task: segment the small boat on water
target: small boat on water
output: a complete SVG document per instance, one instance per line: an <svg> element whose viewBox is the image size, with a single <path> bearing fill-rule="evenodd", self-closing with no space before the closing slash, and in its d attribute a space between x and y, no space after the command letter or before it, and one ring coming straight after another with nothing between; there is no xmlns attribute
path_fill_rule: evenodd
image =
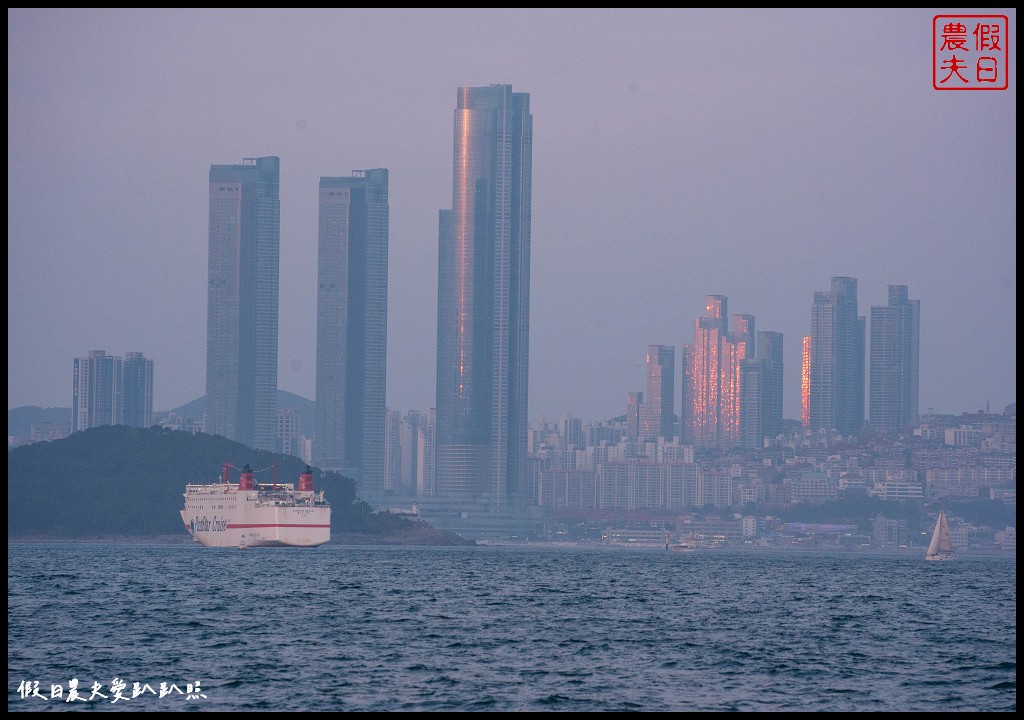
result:
<svg viewBox="0 0 1024 720"><path fill-rule="evenodd" d="M669 545L668 549L675 552L691 552L696 551L699 547L699 541L695 538L687 537L674 544Z"/></svg>
<svg viewBox="0 0 1024 720"><path fill-rule="evenodd" d="M955 560L950 533L946 516L943 508L939 514L927 552L924 560L931 561L950 561Z"/></svg>

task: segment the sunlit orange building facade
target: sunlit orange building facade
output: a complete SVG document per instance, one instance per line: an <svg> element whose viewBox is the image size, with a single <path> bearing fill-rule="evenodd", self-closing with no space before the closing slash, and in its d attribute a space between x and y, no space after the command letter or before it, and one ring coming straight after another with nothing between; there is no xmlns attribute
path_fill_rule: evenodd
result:
<svg viewBox="0 0 1024 720"><path fill-rule="evenodd" d="M719 295L708 295L705 299L705 315L695 320L691 362L693 444L702 447L722 447L722 358L723 342L728 331L727 308L727 297Z"/></svg>
<svg viewBox="0 0 1024 720"><path fill-rule="evenodd" d="M709 294L705 299L705 315L694 320L694 343L683 347L683 442L701 447L727 450L738 447L757 448L762 446L765 438L782 432L782 337L780 333L755 331L754 315L733 314L730 327L727 312L727 297ZM763 351L757 347L764 341Z"/></svg>
<svg viewBox="0 0 1024 720"><path fill-rule="evenodd" d="M812 341L811 336L804 336L802 339L801 358L801 423L802 427L805 432L810 429L810 390L811 345Z"/></svg>
<svg viewBox="0 0 1024 720"><path fill-rule="evenodd" d="M754 357L755 349L754 317L750 315L733 315L731 329L727 332L722 347L722 379L721 404L722 447L731 448L741 444L742 386L741 372L744 361Z"/></svg>
<svg viewBox="0 0 1024 720"><path fill-rule="evenodd" d="M523 479L526 469L532 156L532 122L528 93L514 93L510 84L459 88L454 116L453 209L440 211L439 232L437 375L436 396L436 491L439 496L483 500L494 510L518 510L527 502Z"/></svg>

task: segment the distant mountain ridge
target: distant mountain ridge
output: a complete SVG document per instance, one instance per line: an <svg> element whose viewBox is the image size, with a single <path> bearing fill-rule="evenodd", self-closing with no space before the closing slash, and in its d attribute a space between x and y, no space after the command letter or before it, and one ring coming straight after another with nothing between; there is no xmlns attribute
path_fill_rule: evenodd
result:
<svg viewBox="0 0 1024 720"><path fill-rule="evenodd" d="M71 423L71 407L44 408L37 406L23 406L8 410L8 434L28 440L31 436L31 425L41 423ZM278 390L278 409L294 408L300 411L300 432L307 437L313 437L315 422L315 402L298 395L284 390ZM206 400L205 395L185 404L168 410L154 412L154 424L167 419L172 412L183 417L201 418L205 412Z"/></svg>
<svg viewBox="0 0 1024 720"><path fill-rule="evenodd" d="M279 389L277 393L277 406L279 410L292 408L298 410L300 414L300 433L308 438L313 436L315 424L315 402L290 392ZM154 423L168 418L171 413L184 417L201 418L206 410L206 397L205 395L176 408L159 412L154 412Z"/></svg>
<svg viewBox="0 0 1024 720"><path fill-rule="evenodd" d="M8 410L8 434L28 440L31 436L31 425L41 423L71 423L71 408L44 408L37 406L23 406Z"/></svg>

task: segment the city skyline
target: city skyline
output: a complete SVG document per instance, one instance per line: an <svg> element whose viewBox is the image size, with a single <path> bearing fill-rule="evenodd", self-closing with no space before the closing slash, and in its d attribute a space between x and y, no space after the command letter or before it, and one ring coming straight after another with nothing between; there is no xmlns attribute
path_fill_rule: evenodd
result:
<svg viewBox="0 0 1024 720"><path fill-rule="evenodd" d="M683 348L704 295L718 293L784 336L784 418L799 418L801 338L809 333L809 300L829 276L857 277L860 307L884 305L889 285L907 285L926 309L920 328L920 410L955 413L988 407L1000 412L1015 396L1015 92L940 93L931 88L931 12L914 10L776 11L399 11L9 10L9 405L68 406L68 360L90 347L139 347L159 366L154 409L171 409L203 395L207 167L212 159L271 154L282 159L280 389L314 398L316 180L343 167L390 167L392 194L387 406L421 410L434 406L437 272L436 224L449 184L452 88L504 82L530 91L532 112L544 121L535 141L530 337L530 419L618 417L627 394L644 388L644 349L653 343ZM327 92L302 88L309 64L348 66L373 53L375 72L339 81ZM55 177L89 177L62 189L60 202L41 204ZM724 58L717 40L694 31L709 26L729 28ZM269 42L283 50L273 61L258 49ZM768 63L781 43L791 49L790 58ZM1009 44L1012 84L1016 46Z"/></svg>

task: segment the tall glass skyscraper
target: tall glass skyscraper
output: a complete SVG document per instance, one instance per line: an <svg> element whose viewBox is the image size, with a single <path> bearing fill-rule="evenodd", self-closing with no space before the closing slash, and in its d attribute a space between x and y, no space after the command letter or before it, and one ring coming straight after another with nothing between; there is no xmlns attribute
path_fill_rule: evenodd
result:
<svg viewBox="0 0 1024 720"><path fill-rule="evenodd" d="M677 424L680 441L687 445L693 444L693 364L692 360L693 354L693 345L685 342L680 349L679 358L681 384L679 420Z"/></svg>
<svg viewBox="0 0 1024 720"><path fill-rule="evenodd" d="M745 358L740 363L740 379L739 390L740 400L738 408L739 420L738 445L748 449L759 449L763 447L765 435L764 424L766 412L766 362L759 358Z"/></svg>
<svg viewBox="0 0 1024 720"><path fill-rule="evenodd" d="M644 392L631 392L627 394L626 405L625 436L635 441L640 437L641 427L641 417L644 400Z"/></svg>
<svg viewBox="0 0 1024 720"><path fill-rule="evenodd" d="M907 285L890 285L888 289L888 305L871 307L870 383L869 388L869 424L874 429L894 435L918 417L918 393L920 301L909 299Z"/></svg>
<svg viewBox="0 0 1024 720"><path fill-rule="evenodd" d="M723 450L741 446L760 447L764 411L762 393L766 385L764 364L754 363L757 338L754 316L746 314L733 315L731 328L728 317L728 298L721 295L706 295L705 300L705 315L694 321L694 342L683 349L685 388L689 388L689 398L684 394L684 407L689 409L689 417L682 427L690 430L689 438L684 431L683 439L697 446Z"/></svg>
<svg viewBox="0 0 1024 720"><path fill-rule="evenodd" d="M761 429L764 437L775 437L783 432L783 333L772 331L757 331L755 354L757 359L764 362L764 373L762 382L763 398L763 411L761 419Z"/></svg>
<svg viewBox="0 0 1024 720"><path fill-rule="evenodd" d="M206 379L207 433L222 435L251 447L273 451L276 444L280 228L279 157L245 158L241 165L212 165L210 169L207 353Z"/></svg>
<svg viewBox="0 0 1024 720"><path fill-rule="evenodd" d="M371 503L380 502L384 487L386 390L388 257L389 225L388 169L355 170L351 177L321 177L319 191L318 268L317 316L315 462L323 469L334 469L356 480L359 497Z"/></svg>
<svg viewBox="0 0 1024 720"><path fill-rule="evenodd" d="M764 447L766 438L774 438L782 432L783 383L782 334L778 332L756 331L756 347L748 348L740 366L739 443L743 448L758 449ZM751 317L748 328L753 331L753 321Z"/></svg>
<svg viewBox="0 0 1024 720"><path fill-rule="evenodd" d="M642 404L642 430L641 435L649 439L664 438L670 441L675 435L675 407L674 403L675 391L675 350L674 346L658 345L649 345L646 354L646 363L647 385L646 396Z"/></svg>
<svg viewBox="0 0 1024 720"><path fill-rule="evenodd" d="M723 438L722 391L723 344L728 332L727 297L719 295L708 295L705 299L705 315L696 319L694 323L694 339L692 347L691 384L693 443L698 446L720 448Z"/></svg>
<svg viewBox="0 0 1024 720"><path fill-rule="evenodd" d="M721 448L735 447L742 444L741 430L743 406L742 389L742 368L745 361L754 357L755 351L755 320L752 315L738 314L733 316L730 328L721 345Z"/></svg>
<svg viewBox="0 0 1024 720"><path fill-rule="evenodd" d="M528 93L514 93L510 84L458 88L454 117L453 188L452 209L440 211L436 409L436 491L439 496L485 499L493 510L518 510L526 503L524 482L528 420L528 368L532 150L532 122Z"/></svg>
<svg viewBox="0 0 1024 720"><path fill-rule="evenodd" d="M865 317L858 316L857 291L857 280L849 277L832 277L830 291L819 291L814 294L809 351L808 423L810 431L834 430L843 435L849 435L860 431L864 424L865 350Z"/></svg>

